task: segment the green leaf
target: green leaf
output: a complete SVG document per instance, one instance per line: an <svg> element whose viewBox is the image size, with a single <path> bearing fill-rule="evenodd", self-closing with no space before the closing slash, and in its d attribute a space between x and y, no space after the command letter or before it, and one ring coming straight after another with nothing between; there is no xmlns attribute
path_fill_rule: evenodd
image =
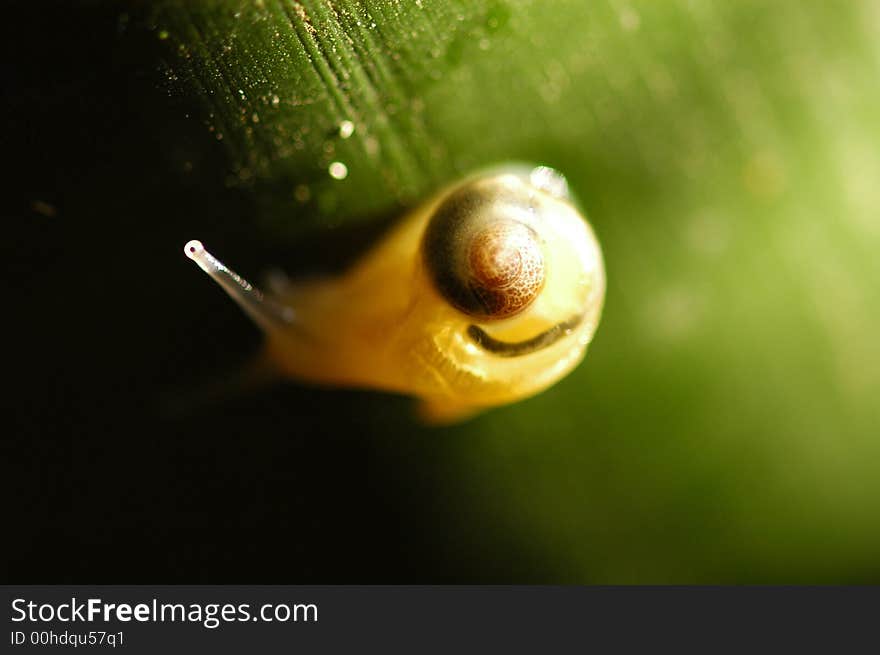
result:
<svg viewBox="0 0 880 655"><path fill-rule="evenodd" d="M880 439L877 397L880 390L880 226L879 15L873 2L594 0L361 1L204 0L157 4L154 35L167 45L167 71L173 93L198 99L205 133L225 143L230 179L254 197L267 240L295 241L306 231L375 221L418 201L450 180L495 162L522 160L552 165L567 175L602 241L610 279L605 316L585 362L572 376L541 396L444 431L427 430L401 415L401 404L378 395L363 405L365 432L392 451L400 440L422 440L404 466L440 466L446 496L437 519L479 563L482 578L495 557L501 569L543 580L602 582L835 581L876 577L880 534ZM505 561L504 545L512 540L535 552L536 563ZM345 165L344 180L330 174L334 161Z"/></svg>

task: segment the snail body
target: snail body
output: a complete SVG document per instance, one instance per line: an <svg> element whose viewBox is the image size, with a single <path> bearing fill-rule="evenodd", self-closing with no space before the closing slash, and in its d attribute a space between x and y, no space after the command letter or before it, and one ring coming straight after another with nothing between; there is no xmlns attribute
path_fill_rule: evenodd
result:
<svg viewBox="0 0 880 655"><path fill-rule="evenodd" d="M422 416L441 423L458 419L483 409L512 402L540 392L568 373L581 361L598 323L605 292L605 277L600 249L594 234L568 197L563 177L549 168L500 168L453 185L413 211L349 271L338 278L290 286L267 297L213 258L198 242L190 242L184 251L227 290L265 330L267 358L285 375L320 384L382 389L420 397Z"/></svg>

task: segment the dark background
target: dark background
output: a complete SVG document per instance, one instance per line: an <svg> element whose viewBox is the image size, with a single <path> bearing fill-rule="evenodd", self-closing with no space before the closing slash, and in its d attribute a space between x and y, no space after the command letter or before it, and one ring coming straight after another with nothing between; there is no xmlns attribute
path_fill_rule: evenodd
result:
<svg viewBox="0 0 880 655"><path fill-rule="evenodd" d="M233 376L260 344L259 334L182 254L184 241L209 232L213 248L235 252L241 271L258 271L277 254L239 228L250 207L247 195L226 186L221 146L185 117L191 108L165 91L154 39L133 21L119 21L119 11L96 6L65 9L60 3L50 13L41 7L8 15L2 23L3 111L3 245L6 328L3 457L7 490L3 500L3 582L367 582L477 580L531 579L524 549L510 548L499 556L467 527L450 537L459 509L444 494L445 482L432 467L432 443L407 439L386 450L375 427L368 432L360 419L373 394L325 391L284 385L251 393L232 394L220 404L183 401L215 374ZM409 416L409 401L384 398L389 426ZM325 265L358 248L342 244L319 260ZM180 151L198 162L196 175L179 169ZM316 252L310 242L287 257Z"/></svg>

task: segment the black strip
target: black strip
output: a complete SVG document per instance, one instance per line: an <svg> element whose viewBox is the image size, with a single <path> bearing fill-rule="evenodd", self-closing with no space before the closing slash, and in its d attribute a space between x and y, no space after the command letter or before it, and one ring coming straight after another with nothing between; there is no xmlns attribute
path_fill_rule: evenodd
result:
<svg viewBox="0 0 880 655"><path fill-rule="evenodd" d="M491 336L477 325L470 325L467 331L470 338L478 345L485 350L501 357L516 357L528 354L550 346L568 334L583 321L583 314L579 314L566 321L557 324L532 338L516 342L508 342L496 339Z"/></svg>

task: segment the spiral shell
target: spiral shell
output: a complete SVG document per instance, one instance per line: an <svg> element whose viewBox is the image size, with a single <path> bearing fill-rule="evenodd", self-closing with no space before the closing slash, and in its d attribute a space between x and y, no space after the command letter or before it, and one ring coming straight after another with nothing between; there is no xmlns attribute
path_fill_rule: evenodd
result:
<svg viewBox="0 0 880 655"><path fill-rule="evenodd" d="M482 185L467 185L453 193L438 206L428 226L423 243L423 256L434 285L453 306L465 313L482 320L498 320L514 316L528 307L540 293L545 281L545 259L540 237L533 226L523 219L529 215L530 197L517 189L502 186Z"/></svg>

